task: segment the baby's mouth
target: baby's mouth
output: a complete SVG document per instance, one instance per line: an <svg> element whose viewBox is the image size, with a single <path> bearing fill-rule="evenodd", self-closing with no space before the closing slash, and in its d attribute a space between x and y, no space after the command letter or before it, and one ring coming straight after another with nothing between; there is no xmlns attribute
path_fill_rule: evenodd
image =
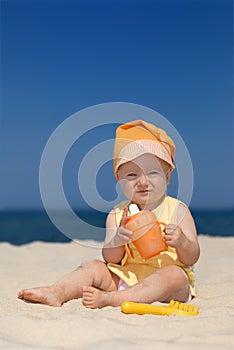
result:
<svg viewBox="0 0 234 350"><path fill-rule="evenodd" d="M148 189L141 189L143 190L138 190L137 193L148 193L151 191Z"/></svg>

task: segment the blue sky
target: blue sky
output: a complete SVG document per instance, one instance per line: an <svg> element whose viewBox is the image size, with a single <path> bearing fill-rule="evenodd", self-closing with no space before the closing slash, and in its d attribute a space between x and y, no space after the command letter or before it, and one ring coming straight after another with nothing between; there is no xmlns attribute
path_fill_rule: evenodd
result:
<svg viewBox="0 0 234 350"><path fill-rule="evenodd" d="M0 209L42 208L39 187L39 167L43 149L52 132L68 117L80 110L96 104L112 102L128 102L143 105L158 112L170 121L181 135L189 151L194 166L194 187L191 208L233 208L234 139L233 118L233 20L232 1L63 1L1 1L1 119L0 123L1 163ZM70 202L76 207L81 204L73 170L75 153L65 172L65 191ZM109 183L105 196L110 194L114 179L109 166L103 177L104 184ZM114 133L113 129L102 128L91 138L94 143L106 138L107 132Z"/></svg>

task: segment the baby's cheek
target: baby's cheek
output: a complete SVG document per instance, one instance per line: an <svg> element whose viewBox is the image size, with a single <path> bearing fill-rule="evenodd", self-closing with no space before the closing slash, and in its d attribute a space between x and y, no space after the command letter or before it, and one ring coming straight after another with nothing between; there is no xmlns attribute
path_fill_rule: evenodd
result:
<svg viewBox="0 0 234 350"><path fill-rule="evenodd" d="M133 189L131 185L128 180L122 179L118 181L120 182L119 183L121 187L123 192L127 198L132 199L133 195Z"/></svg>
<svg viewBox="0 0 234 350"><path fill-rule="evenodd" d="M133 193L134 193L132 188L128 186L124 189L124 193L127 198L131 200L133 197Z"/></svg>

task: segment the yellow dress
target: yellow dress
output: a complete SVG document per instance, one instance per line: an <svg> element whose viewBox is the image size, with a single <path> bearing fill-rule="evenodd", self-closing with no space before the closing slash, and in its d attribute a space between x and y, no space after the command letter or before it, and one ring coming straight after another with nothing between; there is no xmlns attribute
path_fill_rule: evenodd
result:
<svg viewBox="0 0 234 350"><path fill-rule="evenodd" d="M110 270L119 277L129 286L134 285L155 272L156 269L171 265L176 265L181 267L187 275L190 283L191 294L195 297L193 267L185 265L179 260L175 249L170 247L169 246L167 251L162 252L155 256L147 259L142 258L138 251L132 242L128 244L132 257L129 257L126 252L120 264L107 263L109 270ZM166 196L162 204L153 211L159 221L165 222L167 224L177 224L177 216L178 206L180 203L184 204L178 200L169 196ZM124 208L130 204L130 201L122 201L115 209L117 226L119 226L120 220L121 220Z"/></svg>

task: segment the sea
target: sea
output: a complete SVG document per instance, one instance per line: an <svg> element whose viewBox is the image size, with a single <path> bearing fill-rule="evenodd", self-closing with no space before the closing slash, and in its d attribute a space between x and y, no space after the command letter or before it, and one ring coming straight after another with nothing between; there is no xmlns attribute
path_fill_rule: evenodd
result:
<svg viewBox="0 0 234 350"><path fill-rule="evenodd" d="M51 221L45 210L22 210L12 211L2 210L0 213L0 242L7 242L16 245L21 245L30 243L36 241L64 243L73 240L58 229ZM213 236L228 237L234 236L234 210L191 210L197 229L198 234ZM105 231L104 229L105 225L106 214L95 211L84 211L80 210L75 213L85 224L88 223L89 225L76 224L75 230L77 231L79 240L89 240L89 239L100 242L104 241ZM95 234L86 228L91 226L98 228L104 228L101 230L94 230ZM63 214L59 212L60 220L63 220ZM64 221L68 219L64 217Z"/></svg>

